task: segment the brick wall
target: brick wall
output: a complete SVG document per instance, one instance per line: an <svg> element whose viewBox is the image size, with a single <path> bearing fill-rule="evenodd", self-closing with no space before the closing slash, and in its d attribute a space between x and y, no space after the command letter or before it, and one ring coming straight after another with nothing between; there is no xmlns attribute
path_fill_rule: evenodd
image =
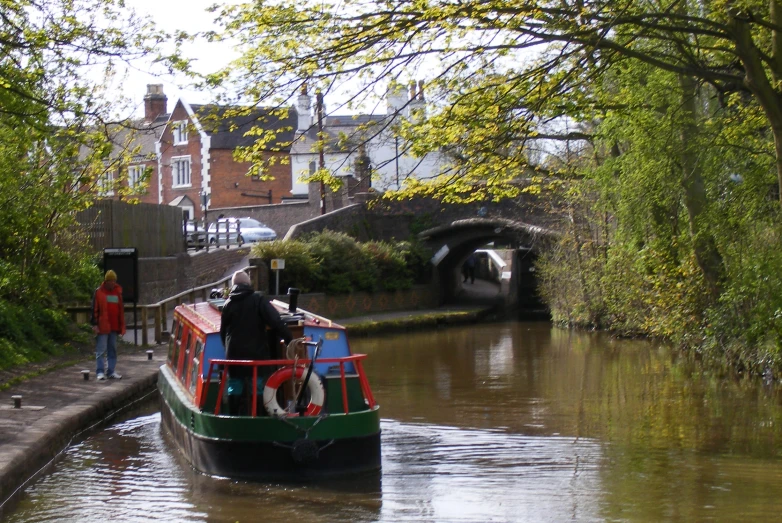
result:
<svg viewBox="0 0 782 523"><path fill-rule="evenodd" d="M149 172L149 176L147 180L147 184L146 193L132 196L137 199L140 203L159 204L159 194L159 181L158 164L156 159L143 162L144 168ZM127 171L122 171L124 172L123 176L125 177L124 183L127 184Z"/></svg>
<svg viewBox="0 0 782 523"><path fill-rule="evenodd" d="M282 197L291 197L291 167L289 162L284 164L278 160L289 157L286 153L267 153L266 158L278 157L268 169L268 174L275 179L267 181L252 178L247 176L251 164L247 162L238 162L233 159L233 150L225 149L212 149L210 153L211 193L210 209L218 208L250 206L282 202ZM272 201L267 198L271 189Z"/></svg>
<svg viewBox="0 0 782 523"><path fill-rule="evenodd" d="M320 188L319 183L310 183L308 200L289 200L282 204L216 207L212 205L207 213L207 222L212 222L221 214L227 217L252 217L264 223L276 231L279 238L284 238L292 226L311 219L321 217L320 198ZM347 186L336 192L326 190L326 210L338 211L359 201L364 201L366 194L358 194L354 197L347 197ZM332 213L327 213L324 218L328 224ZM317 227L312 230L323 230Z"/></svg>
<svg viewBox="0 0 782 523"><path fill-rule="evenodd" d="M201 286L219 279L226 275L231 268L240 263L243 259L249 255L250 247L246 246L241 248L220 249L210 250L208 253L203 251L194 255L190 258L192 263L188 281L185 288Z"/></svg>
<svg viewBox="0 0 782 523"><path fill-rule="evenodd" d="M367 215L365 206L359 204L354 204L331 212L324 215L319 215L306 221L298 223L290 229L286 239L295 239L311 232L318 232L327 229L335 231L346 231L352 228L359 228L362 224L362 219Z"/></svg>
<svg viewBox="0 0 782 523"><path fill-rule="evenodd" d="M170 118L171 122L186 120L189 126L188 139L187 143L174 145L174 139L171 125L168 125L162 134L160 141L161 163L161 176L163 181L162 204L168 204L176 198L184 195L188 196L194 205L195 218L201 218L200 208L202 177L201 137L192 127L192 123L182 103L177 104ZM173 188L172 157L189 156L190 160L191 185L189 187Z"/></svg>

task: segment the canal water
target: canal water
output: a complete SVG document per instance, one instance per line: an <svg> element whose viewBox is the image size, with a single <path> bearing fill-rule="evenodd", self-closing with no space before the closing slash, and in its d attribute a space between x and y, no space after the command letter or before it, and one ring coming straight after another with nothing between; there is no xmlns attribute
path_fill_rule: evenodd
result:
<svg viewBox="0 0 782 523"><path fill-rule="evenodd" d="M369 353L366 369L382 411L382 470L381 474L319 484L298 485L242 482L204 476L193 471L162 431L156 405L73 446L55 469L28 489L7 522L73 521L262 522L530 522L593 521L651 522L670 521L779 521L782 507L782 395L779 390L761 383L730 380L702 372L696 365L678 361L667 349L642 341L615 340L603 334L568 332L544 323L513 322L450 328L437 331L352 340L353 351Z"/></svg>

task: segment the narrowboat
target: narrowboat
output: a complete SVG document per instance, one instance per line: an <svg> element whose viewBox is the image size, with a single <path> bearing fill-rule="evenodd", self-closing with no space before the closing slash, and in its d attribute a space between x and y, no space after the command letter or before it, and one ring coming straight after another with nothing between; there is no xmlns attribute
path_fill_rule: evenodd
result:
<svg viewBox="0 0 782 523"><path fill-rule="evenodd" d="M290 304L275 300L271 301L296 338L286 347L281 343L275 360L227 360L219 334L223 299L214 299L194 304L183 304L176 307L166 363L160 367L158 380L161 402L162 423L180 450L196 470L206 474L231 478L266 481L311 480L380 470L380 426L379 407L373 396L363 366L366 355L351 353L345 328L325 318L297 308L294 294ZM226 371L232 365L252 367L253 377L244 392L245 412L231 412L227 399L232 392ZM269 377L261 384L256 377L264 374ZM264 365L273 368L263 373Z"/></svg>

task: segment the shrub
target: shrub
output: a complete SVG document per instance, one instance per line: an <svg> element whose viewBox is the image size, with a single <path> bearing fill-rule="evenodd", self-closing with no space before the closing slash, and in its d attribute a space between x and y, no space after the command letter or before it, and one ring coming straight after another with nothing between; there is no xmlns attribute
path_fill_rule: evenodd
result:
<svg viewBox="0 0 782 523"><path fill-rule="evenodd" d="M280 273L281 292L288 287L297 287L303 292L324 292L330 294L342 294L357 291L373 292L380 289L391 291L410 288L415 281L428 281L430 253L418 244L410 242L393 243L385 242L360 243L346 234L327 230L292 241L277 241L257 244L253 247L252 256L263 259L268 265L275 258L285 259L285 269Z"/></svg>
<svg viewBox="0 0 782 523"><path fill-rule="evenodd" d="M366 257L376 269L377 274L382 275L380 279L380 286L383 290L390 291L394 291L408 288L413 284L412 272L405 259L404 252L399 250L397 246L384 242L369 242L361 245Z"/></svg>
<svg viewBox="0 0 782 523"><path fill-rule="evenodd" d="M373 291L377 280L377 273L360 247L357 241L346 234L326 230L319 234L310 236L305 239L309 244L313 256L319 265L316 274L318 290L331 294L348 293L352 291Z"/></svg>
<svg viewBox="0 0 782 523"><path fill-rule="evenodd" d="M272 259L285 259L285 268L280 274L280 288L281 292L290 287L298 288L302 292L310 292L315 289L318 267L308 244L300 241L290 241L277 240L270 242L263 242L255 244L252 249L251 255L264 260L269 266Z"/></svg>

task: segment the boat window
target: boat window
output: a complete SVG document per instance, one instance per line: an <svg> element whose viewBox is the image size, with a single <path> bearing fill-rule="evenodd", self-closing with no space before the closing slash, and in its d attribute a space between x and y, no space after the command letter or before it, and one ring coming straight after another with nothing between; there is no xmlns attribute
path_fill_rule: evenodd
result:
<svg viewBox="0 0 782 523"><path fill-rule="evenodd" d="M181 354L179 360L177 370L177 375L179 376L180 380L184 381L185 370L187 367L186 363L187 361L187 357L189 354L189 347L191 343L192 336L192 332L188 330L185 346L185 352ZM180 347L180 353L182 352Z"/></svg>
<svg viewBox="0 0 782 523"><path fill-rule="evenodd" d="M179 365L180 356L181 350L181 340L183 329L183 324L180 323L177 333L177 337L175 343L171 360L170 365L175 374L177 373Z"/></svg>
<svg viewBox="0 0 782 523"><path fill-rule="evenodd" d="M169 340L168 355L168 360L170 364L174 361L173 356L177 340L176 341L176 336L171 336ZM175 319L172 329L172 333L176 334L178 326L177 320Z"/></svg>
<svg viewBox="0 0 782 523"><path fill-rule="evenodd" d="M203 345L201 340L197 338L196 342L194 354L193 359L190 370L189 385L190 390L191 394L195 394L200 363L200 358L202 351Z"/></svg>

